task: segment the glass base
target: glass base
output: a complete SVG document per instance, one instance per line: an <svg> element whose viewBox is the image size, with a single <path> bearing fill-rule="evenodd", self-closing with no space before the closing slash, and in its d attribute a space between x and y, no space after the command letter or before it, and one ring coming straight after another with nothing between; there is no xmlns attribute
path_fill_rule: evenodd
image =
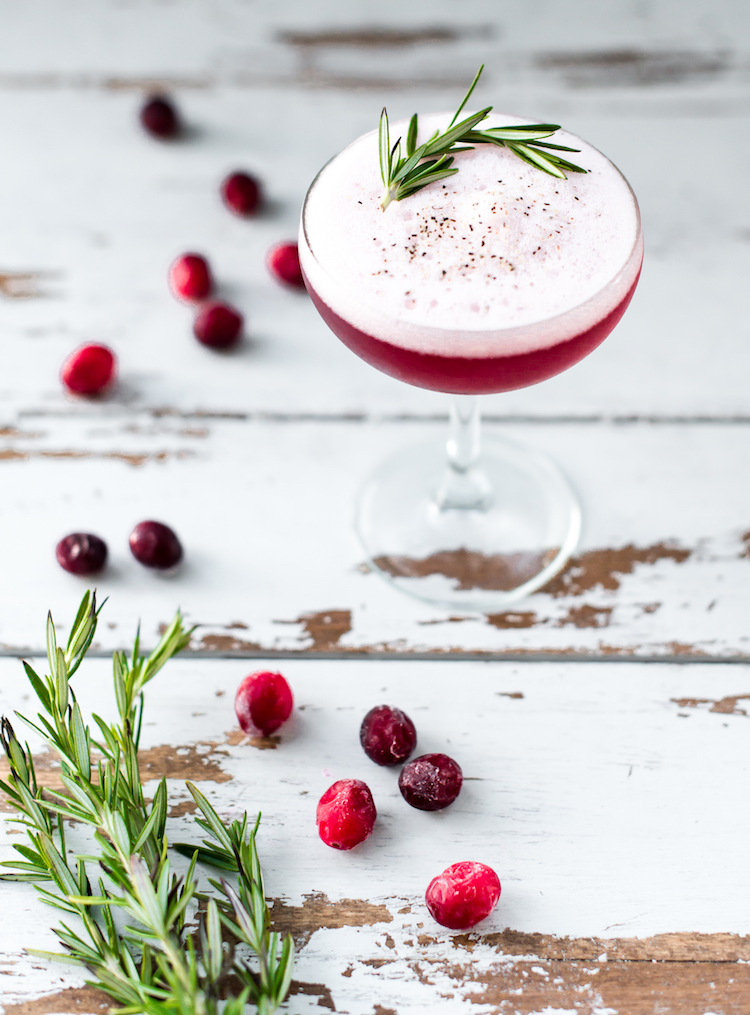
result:
<svg viewBox="0 0 750 1015"><path fill-rule="evenodd" d="M479 466L460 474L446 465L445 445L439 442L415 446L384 462L362 489L357 504L355 526L370 566L398 588L420 599L442 607L467 611L498 612L541 587L560 571L576 547L580 533L581 513L575 494L555 465L540 452L485 434Z"/></svg>

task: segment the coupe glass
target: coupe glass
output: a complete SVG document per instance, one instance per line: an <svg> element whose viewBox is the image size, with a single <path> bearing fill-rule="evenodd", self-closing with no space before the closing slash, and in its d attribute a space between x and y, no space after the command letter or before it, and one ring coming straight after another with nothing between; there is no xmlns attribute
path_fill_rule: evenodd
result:
<svg viewBox="0 0 750 1015"><path fill-rule="evenodd" d="M337 275L318 259L316 232L309 211L315 188L342 156L335 157L314 179L304 203L300 233L300 259L308 290L320 315L338 338L367 363L403 382L453 395L447 445L433 442L410 447L380 465L361 490L356 507L355 527L370 566L403 591L446 608L492 612L503 609L542 586L559 572L575 549L580 534L581 512L576 496L556 465L540 452L497 437L480 441L479 394L514 390L544 381L577 363L600 344L620 320L637 285L644 251L636 196L613 165L607 162L632 200L630 212L636 223L635 241L617 271L587 300L557 315L515 327L490 330L472 329L469 334L419 324L408 346L387 341L403 324L403 319L372 303L367 319L375 321L374 334L361 327L362 316L344 271ZM470 338L470 355L444 354L465 337ZM337 221L329 221L327 228L336 230Z"/></svg>

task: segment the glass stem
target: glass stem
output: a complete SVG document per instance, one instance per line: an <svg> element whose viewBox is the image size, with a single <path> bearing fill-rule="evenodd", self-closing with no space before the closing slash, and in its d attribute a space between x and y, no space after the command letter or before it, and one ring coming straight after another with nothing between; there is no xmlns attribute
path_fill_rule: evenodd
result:
<svg viewBox="0 0 750 1015"><path fill-rule="evenodd" d="M481 421L478 396L454 395L450 407L450 427L447 445L447 465L436 498L440 509L486 510L492 502L492 494L489 482L480 464L481 444L480 433Z"/></svg>

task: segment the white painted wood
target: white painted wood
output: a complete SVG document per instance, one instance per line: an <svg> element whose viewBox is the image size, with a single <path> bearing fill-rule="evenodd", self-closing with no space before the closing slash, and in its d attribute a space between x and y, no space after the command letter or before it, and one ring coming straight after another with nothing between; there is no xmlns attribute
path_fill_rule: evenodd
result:
<svg viewBox="0 0 750 1015"><path fill-rule="evenodd" d="M0 643L12 650L43 646L43 620L49 607L61 624L70 623L84 583L61 570L53 558L56 541L70 531L93 531L108 542L112 562L96 584L111 599L97 640L104 649L125 644L139 617L149 645L178 604L197 625L196 647L299 651L313 646L302 617L330 610L351 610L351 629L327 650L546 652L623 652L649 656L689 652L720 656L747 655L749 646L745 603L750 561L740 537L749 527L745 477L750 466L746 426L600 425L494 425L486 428L546 451L559 463L581 496L586 518L582 551L671 544L691 554L682 564L667 558L635 565L631 573L614 575L615 586L554 598L541 592L516 606L536 624L503 630L489 625L484 616L469 616L463 623L449 622L450 614L407 597L359 567L363 560L351 526L354 497L362 481L381 460L410 442L445 438L443 424L197 421L124 415L95 421L29 419L25 437L0 438L0 469L5 495L0 504L5 581L0 588ZM144 569L130 556L126 540L135 523L152 517L172 525L185 545L185 565L169 579ZM595 627L574 627L580 608L598 610ZM3 444L11 455L28 454L28 460L3 460Z"/></svg>
<svg viewBox="0 0 750 1015"><path fill-rule="evenodd" d="M452 5L387 6L382 24L411 27L458 24L456 40L411 46L290 45L283 31L351 30L373 24L364 5L277 9L279 5L98 5L95 17L86 5L33 3L17 9L0 45L8 78L0 78L0 127L8 154L0 167L0 273L41 272L36 285L45 298L0 300L0 325L5 336L2 393L6 422L28 407L57 409L66 404L56 377L63 358L82 341L103 340L117 349L122 369L116 404L188 410L387 413L443 411L441 396L404 386L362 364L331 336L303 295L281 291L267 275L263 259L271 243L294 236L304 191L320 166L352 138L373 127L384 99L394 114L449 104L481 58L489 65L478 99L516 109L522 115L560 120L607 152L630 178L642 202L647 244L646 268L634 305L605 345L577 368L536 388L488 400L493 413L570 414L747 415L748 342L743 293L750 260L750 205L743 175L748 156L746 55L728 49L746 15L741 4L674 17L673 0L664 0L640 15L630 10L604 22L579 1L578 12L534 14L520 3L500 16L492 3L466 5L457 24ZM249 343L232 357L216 356L193 342L190 311L171 298L164 281L171 258L188 248L209 254L225 295L247 313ZM145 80L176 77L178 100L194 133L180 143L164 145L141 135L135 118ZM220 204L217 187L224 174L239 166L260 174L271 200L269 212L252 223L235 220ZM617 73L576 61L582 53L610 49L643 46L643 54ZM674 158L693 138L711 155L709 165ZM351 90L352 73L375 86ZM106 87L120 75L130 87ZM495 24L495 36L475 28ZM305 58L318 70L303 73Z"/></svg>
<svg viewBox="0 0 750 1015"><path fill-rule="evenodd" d="M676 704L673 699L706 698L749 692L747 667L623 664L397 663L288 660L281 667L294 689L297 707L276 751L226 745L219 762L232 781L200 785L225 818L262 809L260 845L269 896L297 906L313 892L385 905L393 920L368 927L317 931L298 957L295 978L329 987L338 1011L372 1015L372 998L401 1012L426 1012L448 985L457 993L448 1011L461 1011L472 987L445 975L421 983L412 967L415 957L439 964L456 955L451 934L434 925L422 902L426 883L450 863L471 858L491 864L499 875L504 889L497 911L478 929L486 933L505 929L608 938L680 931L750 933L748 880L737 873L745 869L747 815L736 803L749 791L747 717ZM186 661L172 661L149 688L143 746L207 744L233 728L232 694L248 667L244 661ZM410 809L397 793L397 772L372 765L360 749L357 734L363 713L383 700L397 704L411 715L419 731L419 752L445 751L460 761L467 781L455 805L432 815ZM0 921L0 964L9 974L3 983L6 1004L80 982L78 973L22 958L23 946L52 947L51 914L28 885L5 884L1 891L15 919ZM365 779L373 792L380 815L372 838L349 854L328 849L317 837L313 814L318 797L330 783L343 776ZM108 664L92 660L75 677L79 700L108 716L112 711ZM0 707L30 709L18 662L3 659ZM193 836L190 817L170 822L172 840ZM481 946L471 956L480 966L497 957ZM0 856L9 858L13 839L6 822ZM383 973L365 962L385 955L394 960ZM291 1010L313 1011L316 1000L299 997ZM436 939L425 949L415 947L419 932ZM170 792L185 796L179 780L170 780Z"/></svg>

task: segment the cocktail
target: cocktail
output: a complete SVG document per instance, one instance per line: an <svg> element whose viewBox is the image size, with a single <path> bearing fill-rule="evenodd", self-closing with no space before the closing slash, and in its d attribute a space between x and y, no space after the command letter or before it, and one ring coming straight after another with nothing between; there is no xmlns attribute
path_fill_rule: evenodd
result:
<svg viewBox="0 0 750 1015"><path fill-rule="evenodd" d="M434 114L392 125L393 136L406 138L404 155L390 143L387 125L356 140L322 169L311 186L304 205L300 234L300 259L308 290L318 311L334 333L364 361L407 383L454 395L447 449L428 445L408 449L381 465L366 485L357 504L356 528L371 565L407 592L448 607L498 610L540 587L562 568L577 544L581 512L571 488L554 464L539 452L497 438L480 445L478 394L508 391L538 383L574 365L603 341L623 315L638 281L643 253L639 211L633 191L615 166L590 145L552 125L519 125L519 118L483 110L459 122L458 114ZM558 154L577 151L577 165Z"/></svg>

